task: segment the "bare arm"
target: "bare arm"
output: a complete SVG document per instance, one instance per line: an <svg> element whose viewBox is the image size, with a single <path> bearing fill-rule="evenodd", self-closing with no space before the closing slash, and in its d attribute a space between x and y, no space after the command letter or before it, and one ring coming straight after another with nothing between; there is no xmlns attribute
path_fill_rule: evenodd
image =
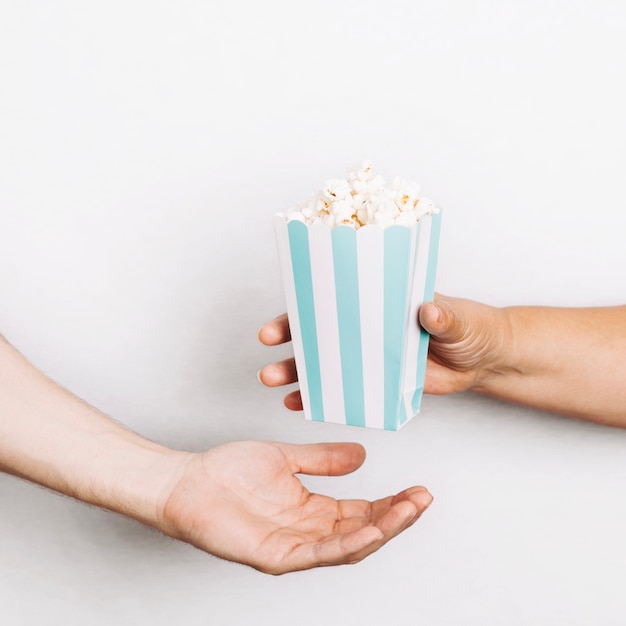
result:
<svg viewBox="0 0 626 626"><path fill-rule="evenodd" d="M347 443L299 445L270 442L236 442L219 446L200 454L172 450L132 433L66 391L37 370L0 336L0 469L88 503L127 515L214 555L253 566L262 571L275 574L312 567L358 562L415 522L433 499L424 487L413 487L374 502L363 500L337 500L307 491L295 474L340 475L355 471L363 462L366 454L360 445Z"/></svg>
<svg viewBox="0 0 626 626"><path fill-rule="evenodd" d="M159 503L180 477L186 458L185 453L175 452L128 431L53 382L35 368L0 335L0 469L86 502L122 513L152 526L158 526Z"/></svg>
<svg viewBox="0 0 626 626"><path fill-rule="evenodd" d="M478 377L474 389L510 401L572 416L622 427L626 427L626 307L583 308L512 307L499 310L503 319L501 332L504 338L498 351L494 354L491 374Z"/></svg>

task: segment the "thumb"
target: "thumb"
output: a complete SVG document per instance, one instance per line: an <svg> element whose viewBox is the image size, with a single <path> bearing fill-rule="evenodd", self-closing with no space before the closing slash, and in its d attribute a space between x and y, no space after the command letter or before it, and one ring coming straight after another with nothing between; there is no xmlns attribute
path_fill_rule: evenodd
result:
<svg viewBox="0 0 626 626"><path fill-rule="evenodd" d="M465 334L466 326L463 319L455 310L451 302L443 298L438 298L436 302L427 302L422 305L419 311L419 323L429 334L441 341L448 343L455 343L461 341Z"/></svg>
<svg viewBox="0 0 626 626"><path fill-rule="evenodd" d="M276 442L275 444L282 452L292 472L324 476L343 475L353 472L361 466L365 459L365 450L360 444L350 443L288 444Z"/></svg>

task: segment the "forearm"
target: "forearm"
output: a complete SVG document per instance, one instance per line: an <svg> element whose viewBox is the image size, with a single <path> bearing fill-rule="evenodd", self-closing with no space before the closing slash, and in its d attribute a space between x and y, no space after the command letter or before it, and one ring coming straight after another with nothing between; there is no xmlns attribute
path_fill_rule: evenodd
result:
<svg viewBox="0 0 626 626"><path fill-rule="evenodd" d="M10 473L86 502L127 515L151 525L157 525L163 495L172 489L177 474L171 470L178 462L178 454L128 431L53 382L32 366L0 336L0 470Z"/></svg>
<svg viewBox="0 0 626 626"><path fill-rule="evenodd" d="M510 307L502 310L505 341L502 346L495 371L479 380L475 390L510 401L576 417L626 427L626 307L615 307L575 309L540 307Z"/></svg>

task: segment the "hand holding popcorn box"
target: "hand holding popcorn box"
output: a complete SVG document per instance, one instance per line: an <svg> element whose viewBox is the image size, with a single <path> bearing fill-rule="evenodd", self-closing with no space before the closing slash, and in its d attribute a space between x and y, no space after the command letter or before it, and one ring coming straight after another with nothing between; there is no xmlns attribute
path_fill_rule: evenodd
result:
<svg viewBox="0 0 626 626"><path fill-rule="evenodd" d="M393 430L397 430L419 412L423 391L429 336L417 323L418 310L422 303L433 299L441 214L428 199L420 197L417 185L396 178L390 191L385 189L383 178L372 175L370 162L366 162L349 172L348 180L332 180L296 211L274 216L274 223L297 370L306 419Z"/></svg>

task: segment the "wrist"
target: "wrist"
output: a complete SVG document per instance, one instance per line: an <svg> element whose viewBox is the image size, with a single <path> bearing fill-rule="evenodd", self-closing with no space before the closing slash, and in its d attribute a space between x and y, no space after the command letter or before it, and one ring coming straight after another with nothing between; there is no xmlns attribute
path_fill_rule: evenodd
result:
<svg viewBox="0 0 626 626"><path fill-rule="evenodd" d="M89 503L135 519L150 526L157 527L161 525L163 505L183 474L191 453L177 451L161 446L132 433L123 432L106 437L98 444L102 451L94 459L83 485L70 495Z"/></svg>

